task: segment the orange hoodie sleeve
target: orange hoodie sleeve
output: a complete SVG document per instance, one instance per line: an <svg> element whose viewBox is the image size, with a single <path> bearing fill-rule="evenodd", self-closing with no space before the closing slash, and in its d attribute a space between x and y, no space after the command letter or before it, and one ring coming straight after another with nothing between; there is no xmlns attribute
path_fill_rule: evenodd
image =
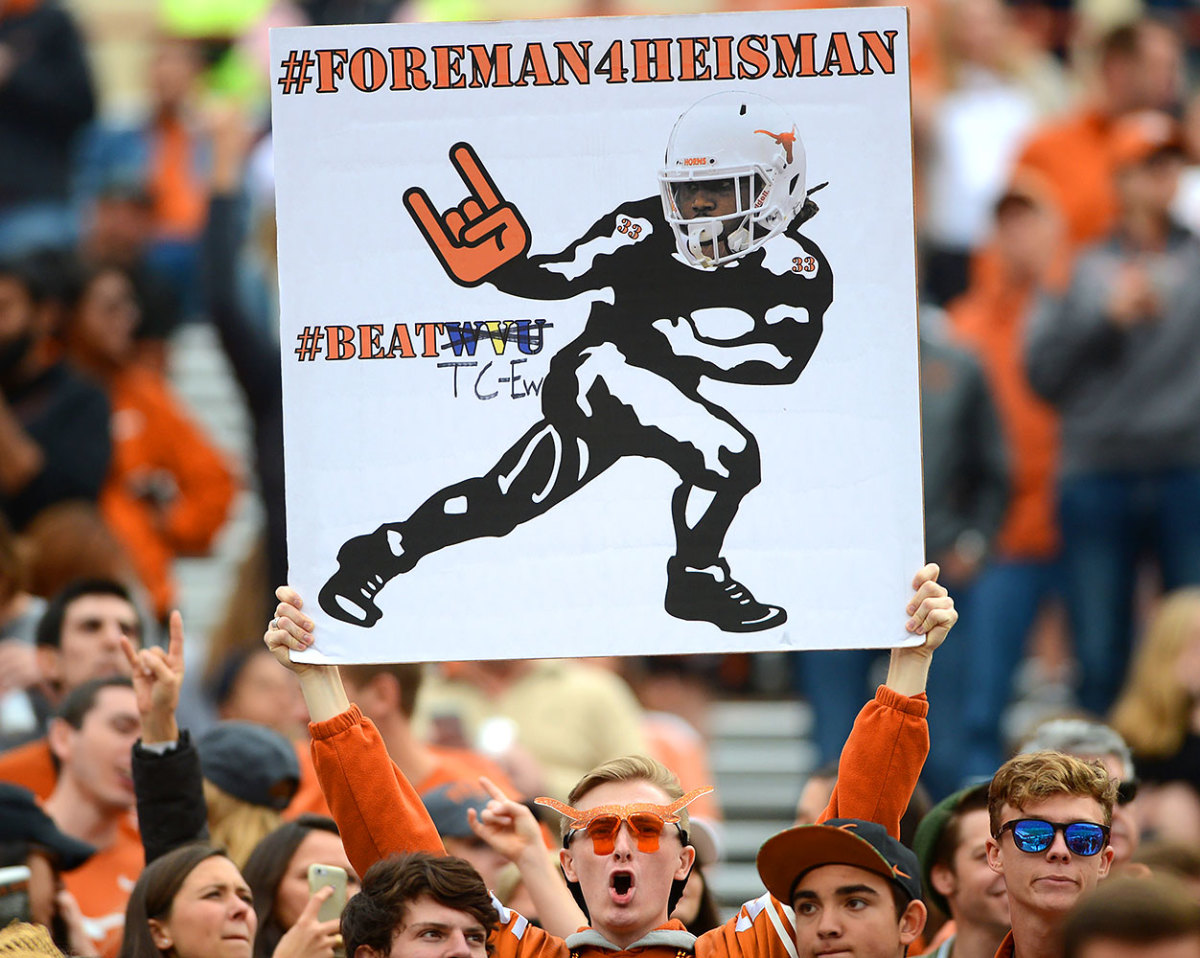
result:
<svg viewBox="0 0 1200 958"><path fill-rule="evenodd" d="M911 697L902 695L885 686L879 686L874 698L860 712L840 756L837 782L829 803L818 822L834 818L855 818L882 824L894 838L898 838L900 821L915 789L929 749L929 739L927 722L928 702L924 693Z"/></svg>
<svg viewBox="0 0 1200 958"><path fill-rule="evenodd" d="M418 794L389 756L384 743L373 723L363 716L356 704L328 720L310 724L313 760L320 784L340 833L348 858L360 875L375 862L393 854L419 851L446 854L441 840Z"/></svg>

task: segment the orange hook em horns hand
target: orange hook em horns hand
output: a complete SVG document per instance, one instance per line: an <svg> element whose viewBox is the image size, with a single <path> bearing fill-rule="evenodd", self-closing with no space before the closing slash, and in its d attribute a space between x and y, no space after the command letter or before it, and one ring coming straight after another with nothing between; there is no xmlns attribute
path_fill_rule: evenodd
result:
<svg viewBox="0 0 1200 958"><path fill-rule="evenodd" d="M411 187L403 194L405 206L449 276L460 285L476 286L495 269L526 253L530 244L530 231L516 207L504 199L470 144L460 141L449 150L450 161L468 188L469 194L461 203L439 216L425 191L419 187Z"/></svg>

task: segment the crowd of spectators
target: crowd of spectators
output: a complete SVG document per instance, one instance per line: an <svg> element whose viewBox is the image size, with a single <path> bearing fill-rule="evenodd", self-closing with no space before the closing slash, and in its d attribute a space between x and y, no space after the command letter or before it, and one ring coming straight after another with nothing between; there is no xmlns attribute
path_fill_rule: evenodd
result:
<svg viewBox="0 0 1200 958"><path fill-rule="evenodd" d="M281 383L274 300L271 152L263 37L266 25L453 18L494 14L482 0L146 4L146 71L136 112L113 110L79 8L62 0L0 0L0 865L25 867L27 929L0 929L0 953L197 958L414 958L429 939L406 937L421 915L461 958L487 943L507 954L628 949L641 939L672 952L854 953L1040 958L1200 952L1200 239L1200 95L1189 74L1200 48L1200 21L1189 5L913 0L911 10L927 551L941 571L918 576L911 613L932 640L911 659L860 651L796 654L790 683L812 706L821 771L796 784L798 825L764 844L758 871L769 893L724 925L705 877L720 857L722 812L706 753L711 698L762 692L744 657L279 668L281 650L313 641L297 595L265 587L285 580ZM185 640L174 560L210 553L242 492L262 501L263 528L229 597L229 633L210 643ZM187 324L211 324L248 414L250 455L240 463L212 439L171 384L171 344ZM1007 719L1019 677L1062 683L1068 706L1022 726ZM353 903L341 925L322 917L306 876L313 863L346 868ZM211 654L186 666L205 706L192 729L179 727L186 660L199 648ZM536 10L557 15L656 12L595 0ZM589 812L628 803L652 808L650 824L620 807L608 838ZM862 912L882 938L860 938L848 912ZM611 854L629 867L601 877L595 860ZM540 795L568 818L530 811Z"/></svg>

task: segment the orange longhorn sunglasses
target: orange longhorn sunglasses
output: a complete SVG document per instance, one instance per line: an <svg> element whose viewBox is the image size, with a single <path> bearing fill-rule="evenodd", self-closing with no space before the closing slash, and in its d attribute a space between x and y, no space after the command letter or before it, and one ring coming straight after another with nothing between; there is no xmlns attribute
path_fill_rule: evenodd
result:
<svg viewBox="0 0 1200 958"><path fill-rule="evenodd" d="M686 842L686 833L679 826L679 812L698 798L714 790L709 786L694 789L668 805L649 803L634 803L623 805L608 804L581 811L552 798L537 797L535 803L558 812L568 820L570 827L564 837L564 846L568 845L575 832L583 830L591 838L596 855L607 855L614 852L616 837L623 822L627 824L636 840L638 850L644 853L652 853L658 850L662 832L667 824L675 824Z"/></svg>

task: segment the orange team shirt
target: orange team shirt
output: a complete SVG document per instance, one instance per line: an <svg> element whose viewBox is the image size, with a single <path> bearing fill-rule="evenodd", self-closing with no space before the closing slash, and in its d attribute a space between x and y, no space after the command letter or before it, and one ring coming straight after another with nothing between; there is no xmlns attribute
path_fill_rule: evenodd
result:
<svg viewBox="0 0 1200 958"><path fill-rule="evenodd" d="M57 774L47 739L40 738L0 754L0 781L16 784L32 791L39 801L45 801L53 791L57 781Z"/></svg>
<svg viewBox="0 0 1200 958"><path fill-rule="evenodd" d="M84 917L84 930L97 948L95 954L104 958L116 958L121 943L125 907L134 883L144 867L144 855L135 815L132 810L118 831L117 838L109 848L99 851L80 868L63 874L64 885L76 897ZM57 777L47 740L42 738L0 755L0 781L11 782L30 789L41 803L54 791Z"/></svg>
<svg viewBox="0 0 1200 958"><path fill-rule="evenodd" d="M66 889L76 898L83 916L83 928L95 948L93 954L103 958L116 958L123 938L125 909L134 884L144 868L144 854L139 835L134 826L131 815L127 823L122 825L113 844L95 854L81 867L62 875Z"/></svg>
<svg viewBox="0 0 1200 958"><path fill-rule="evenodd" d="M160 234L168 238L191 239L197 238L204 226L207 210L207 199L204 184L195 173L195 136L178 117L162 118L156 123L153 158L149 176L154 205L154 218Z"/></svg>
<svg viewBox="0 0 1200 958"><path fill-rule="evenodd" d="M444 854L442 843L415 789L391 761L375 726L354 706L328 720L310 725L315 764L349 858L359 874L386 855L421 850ZM820 820L848 817L877 821L898 838L900 819L914 790L929 747L926 696L906 697L880 686L875 698L862 709L842 752L837 786ZM794 953L794 931L784 905L767 893L743 906L731 921L695 940L696 958L721 958L744 955L759 958L783 958ZM501 924L491 937L494 958L611 958L622 953L592 942L595 932L567 941L529 924L525 917L499 906ZM662 927L664 942L636 949L639 958L677 958L690 952L691 936L680 936L684 926L671 920ZM372 782L371 789L360 788L362 782Z"/></svg>
<svg viewBox="0 0 1200 958"><path fill-rule="evenodd" d="M149 593L157 617L164 618L175 599L171 567L176 554L204 554L223 525L237 489L233 473L216 447L180 406L160 376L144 366L130 366L111 385L113 455L109 473L101 493L100 506L104 520L129 551L139 578ZM174 497L163 510L146 502L142 495L147 478L166 473L174 485Z"/></svg>
<svg viewBox="0 0 1200 958"><path fill-rule="evenodd" d="M1033 392L1026 376L1023 349L1026 325L1035 298L1032 288L1015 286L996 271L978 271L966 293L949 305L948 310L954 334L980 358L998 409L1010 457L1011 500L996 540L996 550L1003 558L1036 559L1050 558L1058 549L1058 537L1055 490L1059 444L1059 419L1053 408Z"/></svg>
<svg viewBox="0 0 1200 958"><path fill-rule="evenodd" d="M1036 131L1021 151L1014 166L1013 178L1030 177L1048 188L1063 218L1067 244L1073 249L1102 238L1110 232L1116 222L1117 204L1114 182L1114 163L1111 155L1113 122L1096 110L1084 110L1048 124Z"/></svg>

